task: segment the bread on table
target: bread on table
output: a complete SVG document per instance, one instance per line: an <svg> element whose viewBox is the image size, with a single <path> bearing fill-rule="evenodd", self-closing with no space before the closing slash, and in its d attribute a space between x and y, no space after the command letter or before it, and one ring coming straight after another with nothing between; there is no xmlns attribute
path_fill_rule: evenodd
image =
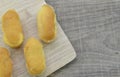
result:
<svg viewBox="0 0 120 77"><path fill-rule="evenodd" d="M48 43L54 40L56 36L56 15L53 8L49 5L48 4L44 4L39 11L37 17L38 31L40 39L45 42Z"/></svg>
<svg viewBox="0 0 120 77"><path fill-rule="evenodd" d="M26 43L24 47L24 54L26 62L26 64L28 71L31 75L38 75L42 73L45 69L46 66L44 53L42 45L37 39L33 38L29 38Z"/></svg>
<svg viewBox="0 0 120 77"><path fill-rule="evenodd" d="M22 44L23 40L23 35L22 26L20 21L19 16L15 10L8 10L2 17L2 26L3 34L4 42L11 47L16 48L14 47L18 47Z"/></svg>
<svg viewBox="0 0 120 77"><path fill-rule="evenodd" d="M12 73L13 67L12 61L10 57L10 55L7 49L5 48L0 47L0 77L12 77Z"/></svg>

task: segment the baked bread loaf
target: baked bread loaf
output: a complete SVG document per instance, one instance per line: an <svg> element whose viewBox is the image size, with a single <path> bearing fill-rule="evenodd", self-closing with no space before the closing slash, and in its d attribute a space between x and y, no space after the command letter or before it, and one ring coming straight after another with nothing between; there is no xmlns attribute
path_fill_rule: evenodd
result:
<svg viewBox="0 0 120 77"><path fill-rule="evenodd" d="M38 29L39 36L41 40L47 43L48 43L54 40L56 36L56 15L53 8L49 5L48 4L44 4L41 8L38 13L37 19Z"/></svg>
<svg viewBox="0 0 120 77"><path fill-rule="evenodd" d="M0 47L0 77L11 77L12 73L13 65L12 66L12 61L10 57L10 55L7 49L5 48Z"/></svg>
<svg viewBox="0 0 120 77"><path fill-rule="evenodd" d="M14 47L18 47L22 44L23 40L23 33L21 23L18 15L16 11L14 10L8 10L2 17L2 28L4 36L3 35L4 41L5 43L11 47L16 48Z"/></svg>
<svg viewBox="0 0 120 77"><path fill-rule="evenodd" d="M28 39L28 40L24 47L24 54L26 62L26 64L28 71L31 75L38 75L42 73L45 69L46 66L45 61L44 51L43 50L42 45L39 41L34 38L32 38Z"/></svg>

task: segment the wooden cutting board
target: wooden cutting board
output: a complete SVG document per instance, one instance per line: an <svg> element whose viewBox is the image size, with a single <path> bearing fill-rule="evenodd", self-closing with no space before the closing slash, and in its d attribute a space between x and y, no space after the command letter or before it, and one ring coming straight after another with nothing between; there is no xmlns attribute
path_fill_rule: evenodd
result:
<svg viewBox="0 0 120 77"><path fill-rule="evenodd" d="M30 75L29 75L26 68L25 63L23 49L23 47L26 41L29 37L34 37L38 39L37 26L36 20L37 14L38 11L43 4L45 4L47 3L43 0L0 0L0 17L9 9L14 9L19 13L22 24L25 37L24 42L21 47L17 49L13 49L9 47L5 44L4 45L3 38L3 34L1 28L2 25L0 21L0 46L8 48L9 52L10 51L14 66L13 75L13 77L34 77ZM37 77L45 77L49 75L62 67L70 62L76 57L76 53L75 53L74 49L68 39L63 31L60 26L58 22L57 25L57 37L55 41L49 44L45 44L43 43L46 59L47 68L46 69L43 74Z"/></svg>

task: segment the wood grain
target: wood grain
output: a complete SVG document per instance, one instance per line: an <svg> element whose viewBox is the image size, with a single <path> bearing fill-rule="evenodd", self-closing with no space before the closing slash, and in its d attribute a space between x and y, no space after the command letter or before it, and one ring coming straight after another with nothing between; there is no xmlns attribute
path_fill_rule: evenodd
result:
<svg viewBox="0 0 120 77"><path fill-rule="evenodd" d="M53 74L51 77L120 77L120 0L56 0L46 0L46 2L52 5L56 10L57 16L58 16L58 20L60 23L67 36L68 36L71 42L77 53L77 57L75 61L72 62L72 63Z"/></svg>

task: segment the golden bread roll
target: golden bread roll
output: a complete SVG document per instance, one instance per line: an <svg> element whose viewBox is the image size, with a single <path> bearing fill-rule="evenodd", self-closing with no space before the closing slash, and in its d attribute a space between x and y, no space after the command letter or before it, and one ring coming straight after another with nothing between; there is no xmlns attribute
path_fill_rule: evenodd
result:
<svg viewBox="0 0 120 77"><path fill-rule="evenodd" d="M4 36L3 35L4 41L5 43L11 47L18 47L22 44L23 40L23 33L21 23L18 15L16 11L14 10L8 10L2 17L2 28Z"/></svg>
<svg viewBox="0 0 120 77"><path fill-rule="evenodd" d="M0 47L0 77L11 77L12 73L13 65L12 66L12 61L9 54L7 49Z"/></svg>
<svg viewBox="0 0 120 77"><path fill-rule="evenodd" d="M45 4L41 7L41 8L38 13L37 20L38 28L38 32L41 40L47 43L48 43L55 39L56 35L56 15L53 8L49 5Z"/></svg>
<svg viewBox="0 0 120 77"><path fill-rule="evenodd" d="M45 62L45 58L43 49L42 45L39 41L34 38L32 38L28 39L28 40L24 47L24 55L26 60L26 64L28 71L31 75L38 75L42 73L45 69L46 65Z"/></svg>

